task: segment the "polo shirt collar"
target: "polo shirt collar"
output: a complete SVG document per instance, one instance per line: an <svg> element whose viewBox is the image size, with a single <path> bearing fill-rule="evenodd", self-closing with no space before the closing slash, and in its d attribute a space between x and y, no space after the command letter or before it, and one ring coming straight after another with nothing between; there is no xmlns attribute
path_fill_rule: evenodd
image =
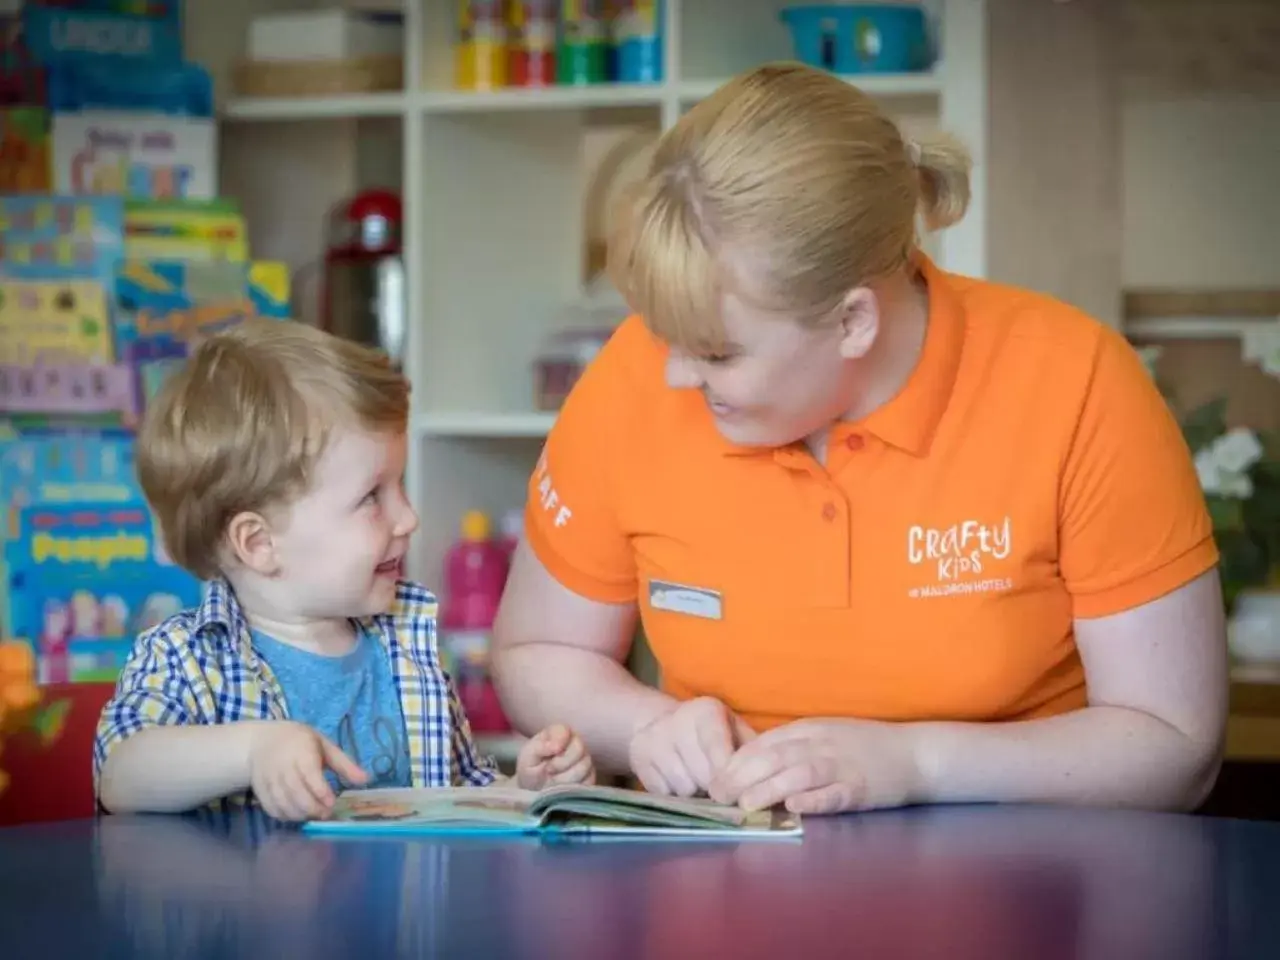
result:
<svg viewBox="0 0 1280 960"><path fill-rule="evenodd" d="M867 433L890 445L917 456L926 454L951 397L961 357L965 331L963 307L947 275L922 253L918 253L915 262L926 282L928 294L928 324L919 360L902 389L890 400L856 423L838 425L835 429L837 435L853 432Z"/></svg>
<svg viewBox="0 0 1280 960"><path fill-rule="evenodd" d="M893 398L859 421L836 423L832 429L831 440L837 442L853 433L872 435L884 443L916 456L926 454L951 397L963 348L965 325L963 306L946 273L940 269L920 250L913 257L913 263L926 281L928 301L927 328L919 359L903 387ZM685 410L703 420L721 453L731 456L803 457L803 443L776 450L768 448L735 444L717 431L710 413L696 391L681 391L688 395Z"/></svg>
<svg viewBox="0 0 1280 960"><path fill-rule="evenodd" d="M242 610L231 586L224 578L218 577L208 582L204 597L195 614L194 631L216 645L220 643L238 644L247 631L247 624Z"/></svg>

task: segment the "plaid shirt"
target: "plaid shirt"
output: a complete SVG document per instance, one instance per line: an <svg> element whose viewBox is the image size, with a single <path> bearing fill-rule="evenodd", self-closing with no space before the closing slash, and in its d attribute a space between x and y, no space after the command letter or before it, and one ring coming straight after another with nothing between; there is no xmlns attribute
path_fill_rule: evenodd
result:
<svg viewBox="0 0 1280 960"><path fill-rule="evenodd" d="M95 739L93 770L96 793L103 763L110 751L129 736L149 727L172 725L207 725L252 720L289 719L286 697L267 664L255 653L245 617L228 583L219 579L211 583L201 606L182 612L140 635L117 683L115 694L103 709ZM439 662L436 631L437 599L421 585L400 581L392 611L360 621L365 631L381 640L387 652L404 716L413 786L488 785L498 777L494 761L479 754L454 687ZM226 799L236 806L253 800L246 792Z"/></svg>

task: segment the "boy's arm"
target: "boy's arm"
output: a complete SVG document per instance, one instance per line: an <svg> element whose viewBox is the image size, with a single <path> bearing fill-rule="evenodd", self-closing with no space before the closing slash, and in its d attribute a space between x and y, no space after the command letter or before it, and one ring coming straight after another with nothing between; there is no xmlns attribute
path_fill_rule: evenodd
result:
<svg viewBox="0 0 1280 960"><path fill-rule="evenodd" d="M254 735L266 721L246 721L202 726L154 726L143 729L116 745L103 763L99 784L99 799L104 808L113 813L152 812L156 813L185 812L248 788L250 780L250 753Z"/></svg>
<svg viewBox="0 0 1280 960"><path fill-rule="evenodd" d="M98 726L94 750L95 786L100 803L111 812L169 812L189 810L247 787L249 780L249 744L258 723L211 724L201 708L187 675L193 655L190 636L180 626L160 627L140 636L118 681L116 692L104 708Z"/></svg>

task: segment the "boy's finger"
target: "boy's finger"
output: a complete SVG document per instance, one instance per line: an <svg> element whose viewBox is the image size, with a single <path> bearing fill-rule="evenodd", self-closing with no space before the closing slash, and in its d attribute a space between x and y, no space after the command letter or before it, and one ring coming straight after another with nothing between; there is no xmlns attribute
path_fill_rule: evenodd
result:
<svg viewBox="0 0 1280 960"><path fill-rule="evenodd" d="M298 766L297 772L299 788L306 791L309 802L316 805L321 809L328 809L335 802L336 798L330 785L324 774L323 768L318 764L307 764Z"/></svg>
<svg viewBox="0 0 1280 960"><path fill-rule="evenodd" d="M594 768L590 757L584 755L571 767L553 775L553 782L560 784L569 784L588 783L594 781Z"/></svg>
<svg viewBox="0 0 1280 960"><path fill-rule="evenodd" d="M585 746L580 738L574 737L563 750L548 760L549 769L554 773L567 770L581 760L586 753Z"/></svg>
<svg viewBox="0 0 1280 960"><path fill-rule="evenodd" d="M320 740L324 764L342 779L351 785L361 785L368 781L368 774L334 743L321 735Z"/></svg>

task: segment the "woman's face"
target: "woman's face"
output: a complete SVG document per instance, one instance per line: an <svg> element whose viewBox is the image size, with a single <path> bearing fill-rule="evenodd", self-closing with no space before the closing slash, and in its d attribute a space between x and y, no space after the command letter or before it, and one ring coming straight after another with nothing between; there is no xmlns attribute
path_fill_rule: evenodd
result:
<svg viewBox="0 0 1280 960"><path fill-rule="evenodd" d="M692 356L672 346L666 369L666 380L671 387L701 390L720 433L733 443L748 446L782 446L808 438L825 429L853 407L857 386L856 361L864 355L875 338L878 323L874 296L866 289L853 290L835 314L817 324L802 325L799 320L767 312L728 294L723 299L723 318L727 344L722 356Z"/></svg>

